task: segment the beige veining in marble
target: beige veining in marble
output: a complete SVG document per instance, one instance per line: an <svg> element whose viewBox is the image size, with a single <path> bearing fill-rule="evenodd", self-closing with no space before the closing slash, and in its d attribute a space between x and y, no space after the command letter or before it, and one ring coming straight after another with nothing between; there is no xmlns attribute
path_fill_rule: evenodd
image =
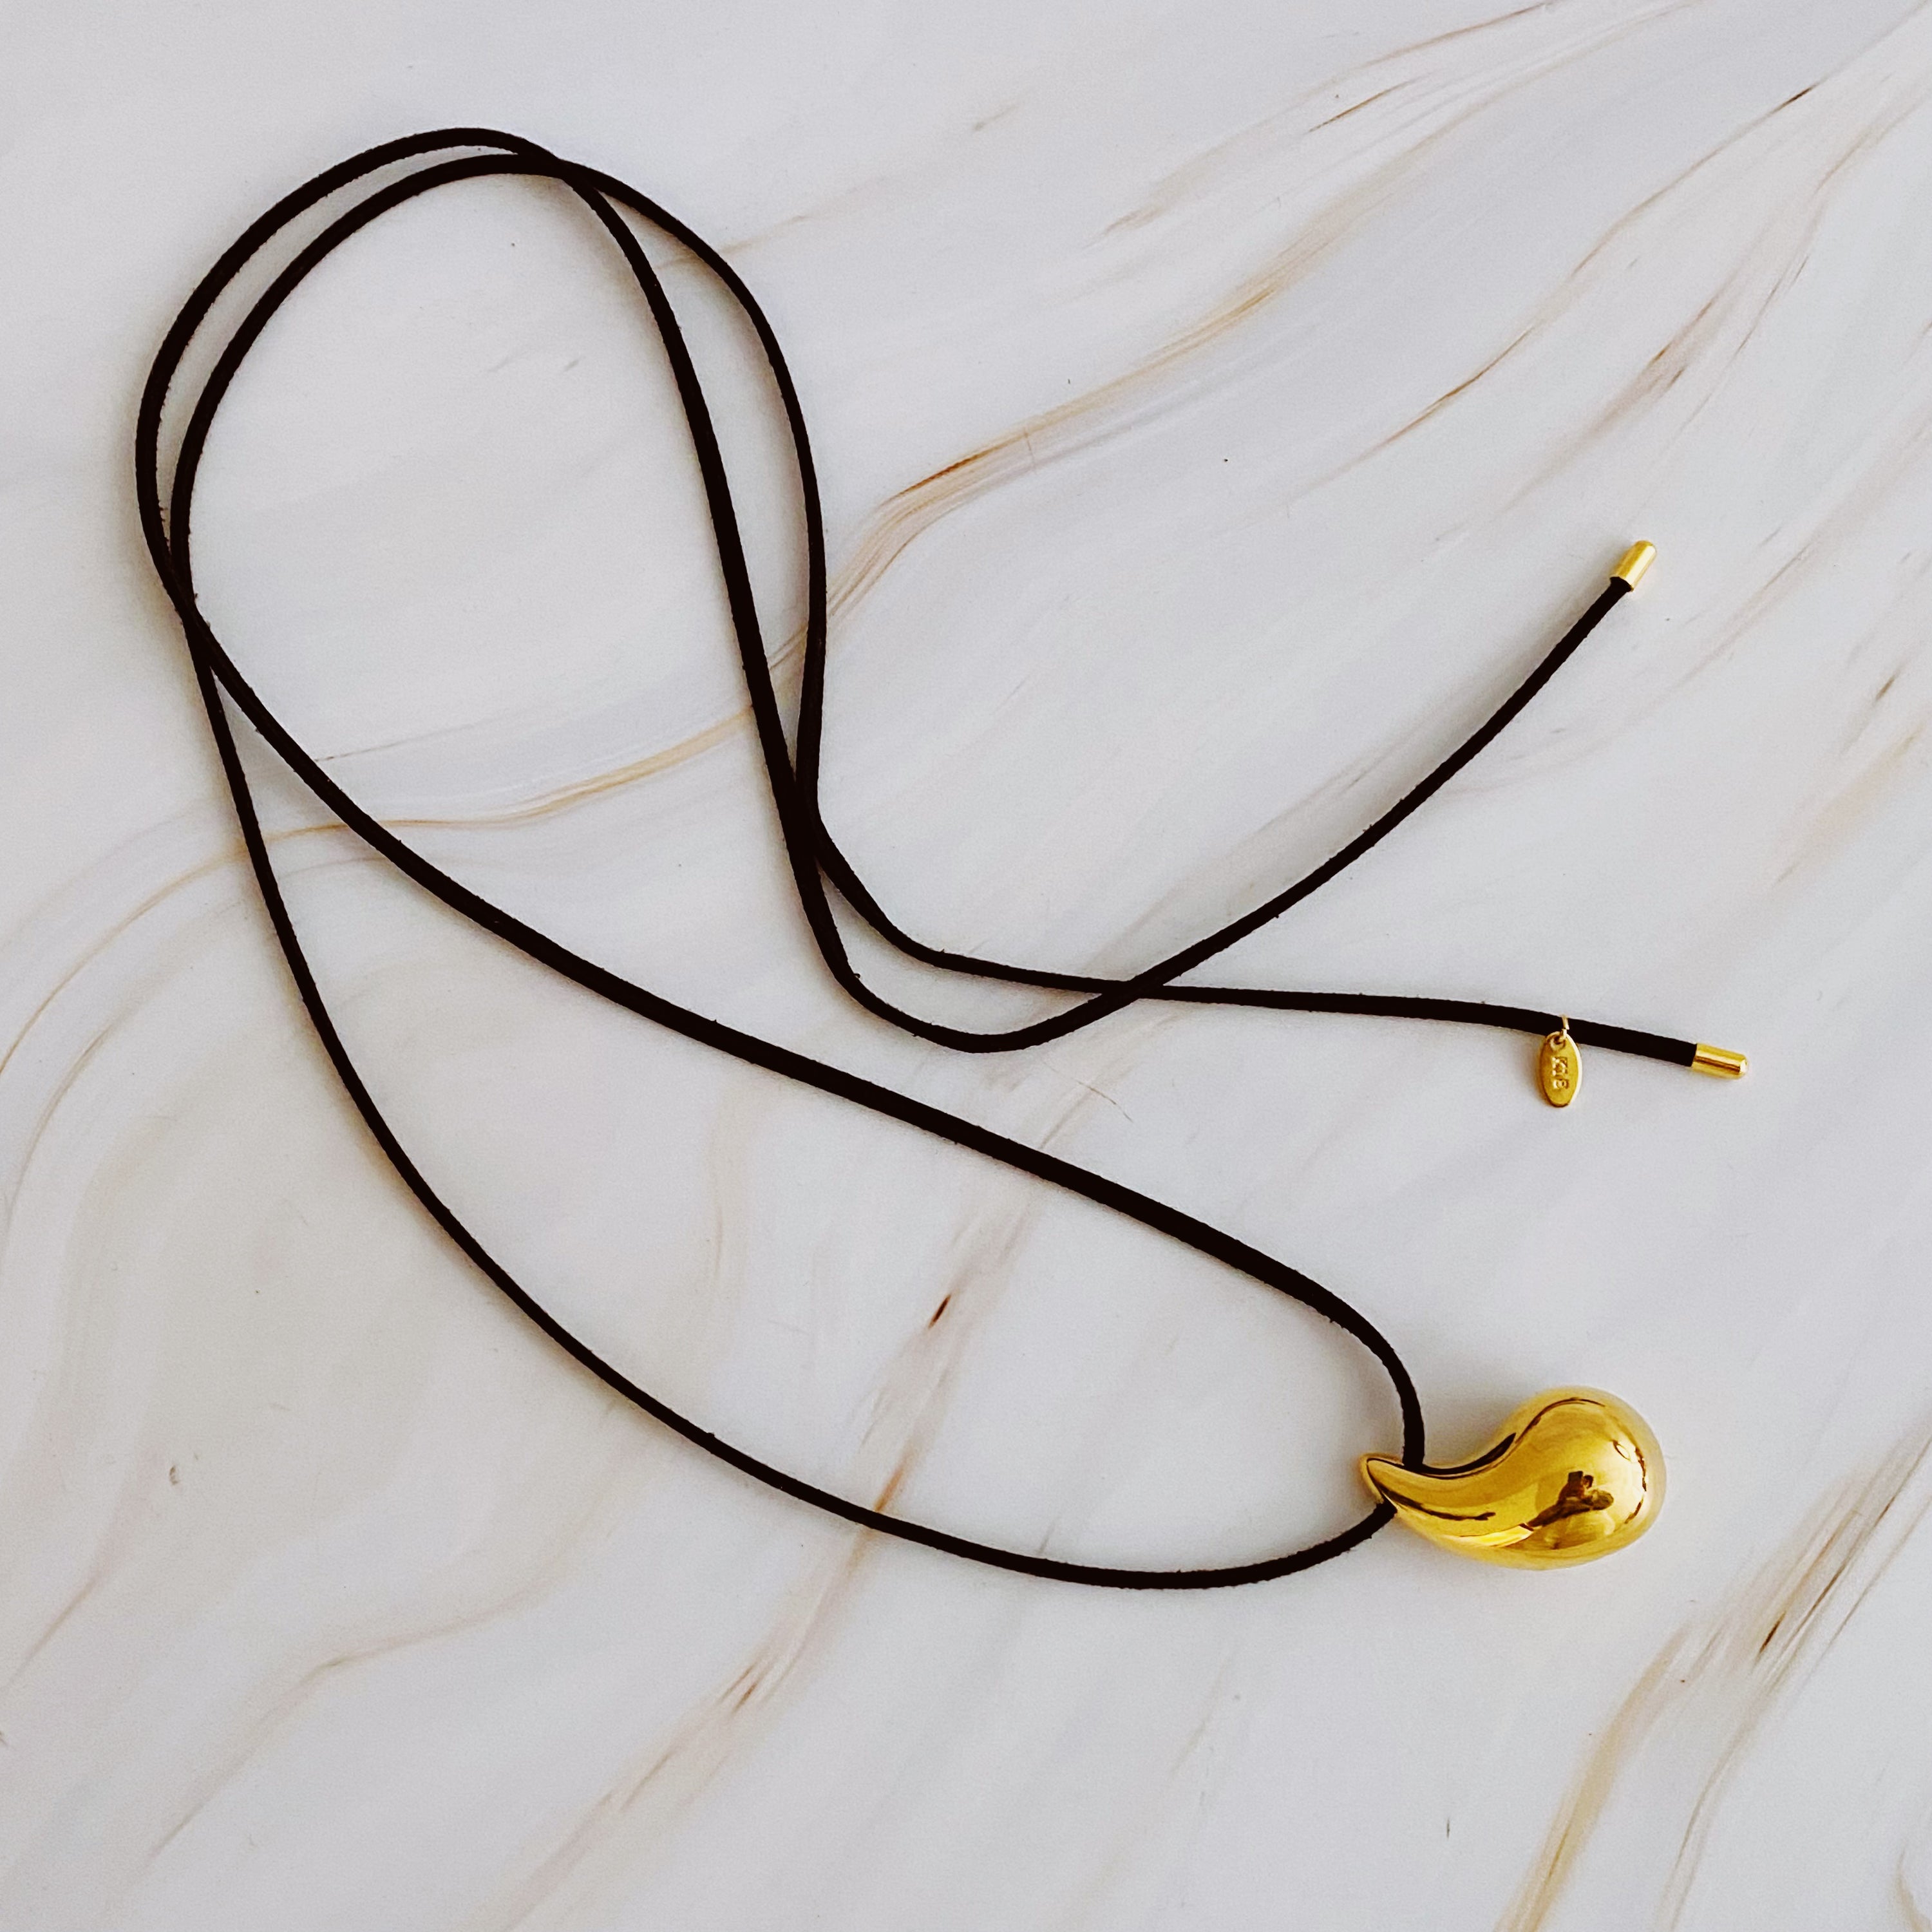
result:
<svg viewBox="0 0 1932 1932"><path fill-rule="evenodd" d="M15 10L0 87L0 1932L1889 1932L1932 1922L1932 1668L1924 1644L1932 1154L1932 14L1906 0L1552 0L1381 8L432 1ZM200 268L276 194L356 147L410 128L476 121L613 169L722 244L768 306L805 398L826 494L833 607L826 809L883 903L921 938L1067 969L1125 970L1275 890L1399 795L1520 673L1637 536L1660 544L1641 596L1400 837L1287 920L1243 943L1216 976L1490 998L1712 1038L1750 1052L1736 1088L1595 1055L1582 1103L1554 1114L1538 1099L1526 1046L1507 1035L1150 1006L1030 1056L951 1058L878 1025L828 985L790 898L676 410L676 398L596 238L565 198L527 184L478 184L414 205L358 240L265 338L230 404L197 500L197 570L212 612L248 668L346 787L439 862L568 942L671 996L1083 1161L1239 1233L1332 1285L1395 1337L1417 1372L1435 1442L1472 1443L1539 1387L1586 1380L1617 1390L1657 1426L1672 1461L1658 1531L1625 1558L1556 1578L1462 1567L1393 1533L1312 1575L1192 1600L1082 1592L884 1546L772 1496L625 1409L498 1302L424 1222L364 1137L304 1024L249 885L132 507L127 443L142 374ZM974 1534L1156 1562L1228 1559L1324 1533L1360 1506L1352 1466L1391 1426L1360 1354L1322 1325L1144 1235L820 1097L736 1069L550 980L420 902L252 753L278 864L352 1046L442 1187L547 1300L650 1386L758 1453ZM718 389L772 655L788 695L796 670L797 508L736 332L687 265L666 257ZM868 974L922 1010L969 1024L1040 1009L1035 995L950 983L854 937Z"/></svg>

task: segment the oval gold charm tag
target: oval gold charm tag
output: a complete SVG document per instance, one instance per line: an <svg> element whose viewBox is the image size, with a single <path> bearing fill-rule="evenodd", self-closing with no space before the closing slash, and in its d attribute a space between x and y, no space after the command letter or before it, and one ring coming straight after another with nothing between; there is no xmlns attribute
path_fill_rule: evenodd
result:
<svg viewBox="0 0 1932 1932"><path fill-rule="evenodd" d="M1554 1107L1567 1107L1576 1097L1580 1086L1582 1068L1580 1052L1568 1030L1567 1021L1558 1030L1545 1037L1540 1048L1538 1068L1540 1081L1545 1099Z"/></svg>

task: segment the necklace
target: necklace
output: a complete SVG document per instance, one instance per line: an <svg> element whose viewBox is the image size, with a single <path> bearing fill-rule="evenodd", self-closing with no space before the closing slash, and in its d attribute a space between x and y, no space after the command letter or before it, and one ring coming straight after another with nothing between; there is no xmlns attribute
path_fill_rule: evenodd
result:
<svg viewBox="0 0 1932 1932"><path fill-rule="evenodd" d="M1538 1076L1552 1104L1568 1106L1581 1082L1580 1045L1599 1047L1737 1078L1744 1057L1696 1042L1526 1009L1461 1000L1178 984L1175 980L1307 897L1384 838L1474 758L1523 710L1650 566L1652 546L1634 545L1594 602L1491 716L1388 811L1324 862L1257 907L1128 979L1108 979L1022 967L922 944L893 922L826 831L818 806L827 623L823 515L800 400L773 331L748 288L719 253L655 202L611 176L496 130L454 128L382 143L317 175L250 224L196 286L158 350L139 406L134 454L140 518L154 566L178 614L262 904L320 1043L378 1146L418 1202L484 1276L557 1346L626 1400L722 1462L781 1492L850 1523L982 1564L1042 1578L1118 1588L1201 1589L1258 1582L1311 1568L1358 1545L1397 1516L1438 1544L1490 1560L1538 1568L1584 1561L1626 1544L1648 1528L1663 1499L1661 1453L1642 1418L1616 1399L1587 1388L1549 1390L1508 1417L1486 1454L1450 1469L1426 1464L1423 1415L1412 1379L1390 1342L1354 1307L1308 1276L1224 1232L1149 1196L954 1114L674 1004L579 955L475 892L412 850L343 790L261 699L218 638L195 599L190 536L194 484L215 412L250 350L283 302L334 249L386 212L434 188L496 175L553 178L573 191L620 252L652 317L678 389L705 492L728 601L791 878L818 949L838 986L866 1010L923 1040L972 1053L1016 1050L1065 1036L1144 999L1393 1016L1484 1025L1542 1036ZM227 706L231 701L314 797L376 854L444 906L577 985L689 1040L937 1137L1109 1209L1322 1315L1361 1345L1386 1374L1401 1418L1400 1452L1361 1459L1373 1504L1350 1528L1298 1550L1234 1566L1163 1570L1084 1564L982 1544L848 1499L770 1465L676 1412L593 1350L515 1280L439 1194L389 1125L347 1050L308 961L272 866ZM622 208L689 250L733 298L759 339L787 417L803 502L808 608L796 752L789 748L756 613L730 489L704 392L664 286ZM832 906L832 893L908 957L954 972L1083 996L1076 1005L1029 1024L985 1034L937 1024L901 1008L867 985L850 961ZM172 385L216 301L260 252L310 210L382 170L448 154L366 190L297 250L238 323L190 401L164 501L160 432Z"/></svg>

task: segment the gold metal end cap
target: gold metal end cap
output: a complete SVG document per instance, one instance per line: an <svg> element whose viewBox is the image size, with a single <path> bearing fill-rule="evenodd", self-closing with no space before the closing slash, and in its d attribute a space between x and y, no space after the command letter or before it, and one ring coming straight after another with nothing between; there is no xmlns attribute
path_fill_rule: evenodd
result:
<svg viewBox="0 0 1932 1932"><path fill-rule="evenodd" d="M1735 1079L1742 1077L1748 1070L1748 1058L1743 1054L1699 1042L1696 1047L1691 1065L1694 1070L1717 1078Z"/></svg>
<svg viewBox="0 0 1932 1932"><path fill-rule="evenodd" d="M1628 549L1611 574L1612 579L1621 579L1634 590L1648 570L1657 554L1655 544L1648 542L1638 542Z"/></svg>

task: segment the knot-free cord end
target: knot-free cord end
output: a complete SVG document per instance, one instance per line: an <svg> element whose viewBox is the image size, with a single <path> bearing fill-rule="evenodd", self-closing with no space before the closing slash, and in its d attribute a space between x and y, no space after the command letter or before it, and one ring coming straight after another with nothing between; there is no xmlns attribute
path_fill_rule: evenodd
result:
<svg viewBox="0 0 1932 1932"><path fill-rule="evenodd" d="M1620 580L1634 590L1648 570L1656 555L1656 547L1648 542L1639 542L1629 548L1612 574L1612 580Z"/></svg>
<svg viewBox="0 0 1932 1932"><path fill-rule="evenodd" d="M1699 1042L1696 1046L1690 1065L1694 1070L1717 1078L1735 1079L1742 1077L1748 1070L1748 1060L1744 1054Z"/></svg>

